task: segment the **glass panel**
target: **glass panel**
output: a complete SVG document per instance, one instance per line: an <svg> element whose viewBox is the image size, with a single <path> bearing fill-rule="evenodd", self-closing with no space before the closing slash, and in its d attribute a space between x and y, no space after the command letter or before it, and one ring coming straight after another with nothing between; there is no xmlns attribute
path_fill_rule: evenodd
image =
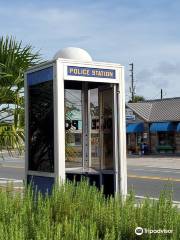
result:
<svg viewBox="0 0 180 240"><path fill-rule="evenodd" d="M96 169L100 169L100 138L99 119L99 101L98 92L98 88L96 88L90 90L90 104L91 128L91 167Z"/></svg>
<svg viewBox="0 0 180 240"><path fill-rule="evenodd" d="M101 148L102 154L102 169L113 169L113 135L112 116L112 104L113 104L112 100L113 98L112 89L110 88L111 89L106 89L102 91L102 95L101 100L102 100L101 118L101 132L102 150Z"/></svg>
<svg viewBox="0 0 180 240"><path fill-rule="evenodd" d="M53 81L48 81L38 84L29 86L29 170L39 171L46 172L54 172L54 129L53 106Z"/></svg>
<svg viewBox="0 0 180 240"><path fill-rule="evenodd" d="M158 133L159 139L159 145L168 145L173 146L174 144L174 133L172 132L160 132Z"/></svg>
<svg viewBox="0 0 180 240"><path fill-rule="evenodd" d="M83 166L82 165L82 158L83 154L82 149L82 90L72 89L65 89L65 139L66 151L65 149L66 157L66 168L77 167Z"/></svg>

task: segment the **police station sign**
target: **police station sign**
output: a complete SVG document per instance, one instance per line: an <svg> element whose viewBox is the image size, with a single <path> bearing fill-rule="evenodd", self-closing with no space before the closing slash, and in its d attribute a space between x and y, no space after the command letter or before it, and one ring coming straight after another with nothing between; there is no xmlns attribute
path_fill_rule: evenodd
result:
<svg viewBox="0 0 180 240"><path fill-rule="evenodd" d="M94 78L103 78L112 79L116 79L116 71L113 69L96 68L85 67L75 66L67 66L67 75L72 76L76 76Z"/></svg>

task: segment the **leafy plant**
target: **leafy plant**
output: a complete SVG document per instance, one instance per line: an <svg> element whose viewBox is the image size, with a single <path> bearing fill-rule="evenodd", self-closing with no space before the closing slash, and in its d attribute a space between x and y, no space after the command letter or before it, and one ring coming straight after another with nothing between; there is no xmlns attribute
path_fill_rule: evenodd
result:
<svg viewBox="0 0 180 240"><path fill-rule="evenodd" d="M23 46L22 41L18 42L15 38L6 36L8 37L1 37L0 40L0 148L1 150L5 148L9 151L15 148L19 150L22 148L24 141L24 72L27 68L36 64L40 61L40 57L39 52L33 53L33 48L29 45Z"/></svg>
<svg viewBox="0 0 180 240"><path fill-rule="evenodd" d="M75 183L68 182L64 184L56 185L51 195L42 196L40 193L34 192L29 188L25 189L24 192L15 192L10 186L5 190L0 190L0 239L16 240L29 239L35 240L40 239L65 240L94 240L99 239L104 240L123 240L128 239L132 240L139 239L171 239L175 240L180 239L180 213L178 209L172 205L171 193L162 192L158 201L153 201L147 198L141 202L136 203L133 191L124 201L119 194L114 197L105 197L101 191L94 187L90 187L87 182ZM173 234L144 234L140 236L135 235L135 228L139 226L143 228L152 229L162 229L173 230Z"/></svg>

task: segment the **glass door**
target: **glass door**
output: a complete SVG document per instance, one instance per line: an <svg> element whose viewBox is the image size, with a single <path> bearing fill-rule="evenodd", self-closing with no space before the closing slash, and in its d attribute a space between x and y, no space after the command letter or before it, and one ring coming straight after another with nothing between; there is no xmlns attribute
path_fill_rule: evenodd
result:
<svg viewBox="0 0 180 240"><path fill-rule="evenodd" d="M117 180L117 164L118 160L117 127L117 91L115 85L98 83L84 83L80 84L74 83L69 86L66 86L65 93L65 110L66 114L65 118L66 122L66 171L68 179L76 179L78 182L81 178L81 176L86 176L90 182L95 184L98 187L104 186L104 190L105 194L113 194L118 185Z"/></svg>
<svg viewBox="0 0 180 240"><path fill-rule="evenodd" d="M114 108L113 110L114 102L113 98L114 96L113 91L113 87L109 84L98 84L91 86L87 83L83 83L82 85L72 89L68 88L65 89L65 109L66 137L65 135L66 143L66 168L73 168L82 167L85 171L89 172L93 170L100 172L103 170L114 170L114 126L113 121Z"/></svg>
<svg viewBox="0 0 180 240"><path fill-rule="evenodd" d="M91 168L99 171L104 170L114 170L114 146L113 141L114 135L113 116L114 112L113 105L114 107L114 102L113 98L114 96L112 87L110 87L110 84L105 84L89 90L89 112L88 116L89 124L88 130L89 128L89 168Z"/></svg>
<svg viewBox="0 0 180 240"><path fill-rule="evenodd" d="M96 170L100 170L100 115L99 96L99 90L97 86L96 88L89 89L89 115L88 113L89 119L89 150L90 148L89 157L89 167Z"/></svg>
<svg viewBox="0 0 180 240"><path fill-rule="evenodd" d="M103 87L99 88L100 111L100 143L101 155L100 153L101 159L101 170L113 170L114 161L113 156L114 158L113 149L114 148L113 141L113 131L114 133L113 126L113 90L111 87L107 86L108 87Z"/></svg>
<svg viewBox="0 0 180 240"><path fill-rule="evenodd" d="M82 90L80 89L65 89L65 148L66 146L65 152L66 168L73 168L82 167L83 165L83 107L82 94Z"/></svg>

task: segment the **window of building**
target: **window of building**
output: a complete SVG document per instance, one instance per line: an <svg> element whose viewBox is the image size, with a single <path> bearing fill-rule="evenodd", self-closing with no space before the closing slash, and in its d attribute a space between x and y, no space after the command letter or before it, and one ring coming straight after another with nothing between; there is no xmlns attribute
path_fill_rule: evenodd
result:
<svg viewBox="0 0 180 240"><path fill-rule="evenodd" d="M172 132L160 132L159 131L158 136L159 145L170 145L170 146L174 145L174 133Z"/></svg>
<svg viewBox="0 0 180 240"><path fill-rule="evenodd" d="M142 133L137 133L136 136L136 145L140 145L143 140L143 138Z"/></svg>

